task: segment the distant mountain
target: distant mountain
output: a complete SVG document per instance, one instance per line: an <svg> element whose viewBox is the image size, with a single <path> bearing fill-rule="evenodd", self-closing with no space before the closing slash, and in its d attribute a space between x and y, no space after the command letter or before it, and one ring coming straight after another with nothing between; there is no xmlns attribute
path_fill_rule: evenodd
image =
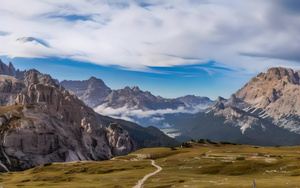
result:
<svg viewBox="0 0 300 188"><path fill-rule="evenodd" d="M267 73L261 73L252 79L241 89L229 99L225 99L221 97L205 112L198 113L194 116L190 116L186 118L176 119L173 120L175 127L181 130L182 135L196 139L201 137L204 138L210 138L216 140L233 141L245 144L272 145L296 145L300 144L300 112L297 110L300 109L300 93L299 72L291 69L283 68L270 68Z"/></svg>
<svg viewBox="0 0 300 188"><path fill-rule="evenodd" d="M136 86L131 88L127 86L124 89L112 90L100 79L92 77L88 80L78 81L67 81L65 80L59 83L59 84L72 91L89 106L91 107L100 114L137 122L144 126L152 125L160 128L173 126L166 121L164 119L165 114L190 113L195 113L207 109L214 102L207 97L201 97L189 95L175 99L169 99L158 96L155 96L148 91L142 91Z"/></svg>
<svg viewBox="0 0 300 188"><path fill-rule="evenodd" d="M133 108L140 109L144 111L150 110L165 109L169 108L171 109L175 109L179 107L180 106L184 106L184 103L181 102L175 99L168 99L160 97L157 97L151 94L150 92L146 91L145 92L139 89L139 87L125 87L124 89L114 90L113 90L103 102L102 106L107 107L111 107L115 109L124 107L129 108Z"/></svg>
<svg viewBox="0 0 300 188"><path fill-rule="evenodd" d="M100 118L103 123L108 125L111 123L117 123L123 127L129 133L131 138L135 141L137 148L161 147L163 147L179 146L181 144L180 143L174 139L167 136L157 128L152 126L146 127L142 127L138 124L127 121L120 119L115 119L107 116L103 116L99 115Z"/></svg>
<svg viewBox="0 0 300 188"><path fill-rule="evenodd" d="M158 130L154 134L151 127L145 128L133 123L102 116L94 112L92 108L88 107L72 92L57 84L50 75L40 73L36 70L32 70L22 71L23 79L18 79L8 75L0 75L0 81L1 91L0 100L2 105L0 108L0 148L0 171L19 170L30 168L48 162L61 162L83 160L101 160L108 159L114 156L123 155L141 147L158 146L173 146L179 144L175 140L168 137ZM1 62L0 66L5 68L5 64ZM12 74L5 70L4 74Z"/></svg>
<svg viewBox="0 0 300 188"><path fill-rule="evenodd" d="M247 84L240 90L235 95L249 105L245 111L252 113L259 111L259 117L266 119L270 119L274 123L279 126L289 130L296 133L300 134L300 124L299 120L300 116L300 72L285 68L278 67L269 69L267 73L261 73L255 77Z"/></svg>
<svg viewBox="0 0 300 188"><path fill-rule="evenodd" d="M94 77L92 77L88 80L80 81L69 81L65 80L59 83L63 86L63 87L76 93L76 95L80 98L89 106L93 108L98 106L103 103L104 99L110 94L112 90L108 87L105 84L101 79L98 79Z"/></svg>
<svg viewBox="0 0 300 188"><path fill-rule="evenodd" d="M165 116L169 114L180 114L191 113L193 114L206 109L213 103L209 98L205 97L187 96L175 99L168 99L158 96L154 96L148 91L143 91L136 87L126 87L124 89L114 90L110 94L103 102L102 104L95 108L95 111L99 113L133 121L145 126L153 125L159 128L169 128L174 126L167 121L166 122Z"/></svg>
<svg viewBox="0 0 300 188"><path fill-rule="evenodd" d="M0 74L3 75L7 75L12 76L18 79L23 79L24 77L24 71L15 70L15 69L11 62L10 61L8 65L5 64L5 62L4 64L0 58Z"/></svg>
<svg viewBox="0 0 300 188"><path fill-rule="evenodd" d="M188 95L177 98L176 99L184 103L186 107L192 110L198 110L196 109L203 110L209 108L213 103L213 102L210 98L206 97L197 96L193 95Z"/></svg>

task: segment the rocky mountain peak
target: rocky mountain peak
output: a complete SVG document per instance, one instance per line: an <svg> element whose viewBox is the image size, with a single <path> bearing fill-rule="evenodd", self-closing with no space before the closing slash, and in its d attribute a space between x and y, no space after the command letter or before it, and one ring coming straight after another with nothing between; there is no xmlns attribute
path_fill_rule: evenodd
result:
<svg viewBox="0 0 300 188"><path fill-rule="evenodd" d="M289 68L277 67L272 67L274 68L270 68L265 74L261 74L261 76L264 76L264 79L272 80L281 80L283 79L290 83L297 84L299 84L299 77L298 72L294 72L293 70Z"/></svg>
<svg viewBox="0 0 300 188"><path fill-rule="evenodd" d="M0 74L6 75L15 76L15 70L13 66L11 65L13 64L8 64L11 66L8 66L4 63L3 63L0 58Z"/></svg>
<svg viewBox="0 0 300 188"><path fill-rule="evenodd" d="M220 96L219 95L216 102L221 102L225 100L226 100L226 99Z"/></svg>
<svg viewBox="0 0 300 188"><path fill-rule="evenodd" d="M93 76L92 76L88 79L91 80L97 80L97 78ZM99 80L100 80L100 79L99 78Z"/></svg>
<svg viewBox="0 0 300 188"><path fill-rule="evenodd" d="M234 94L232 94L230 98L230 100L234 100L232 101L236 100L236 95Z"/></svg>
<svg viewBox="0 0 300 188"><path fill-rule="evenodd" d="M93 77L90 77L89 81L88 79L89 85L96 86L102 86L106 84L103 82L103 80L97 78L92 76Z"/></svg>
<svg viewBox="0 0 300 188"><path fill-rule="evenodd" d="M104 81L95 77L91 77L88 81L88 88L86 89L91 90L97 90L95 91L100 92L104 91L106 93L103 95L107 96L111 91L111 89L104 84L106 83L102 82ZM91 91L90 92L91 94Z"/></svg>
<svg viewBox="0 0 300 188"><path fill-rule="evenodd" d="M104 100L103 104L96 108L99 109L103 109L109 107L111 107L115 109L119 108L123 108L123 107L140 109L144 111L149 110L163 109L170 108L175 109L179 107L180 106L185 106L183 105L185 104L178 100L172 99L168 99L160 97L156 97L149 92L140 90L138 87L133 87L131 88L127 86L123 89L115 90L112 91L108 97ZM101 113L101 110L97 112Z"/></svg>
<svg viewBox="0 0 300 188"><path fill-rule="evenodd" d="M209 97L204 97L192 95L188 95L180 97L179 97L175 100L178 100L182 102L191 109L196 109L194 108L201 110L207 108L213 104L213 101L208 98Z"/></svg>
<svg viewBox="0 0 300 188"><path fill-rule="evenodd" d="M141 91L138 86L135 86L130 89L135 92L140 92Z"/></svg>
<svg viewBox="0 0 300 188"><path fill-rule="evenodd" d="M218 98L210 108L208 111L208 112L212 111L216 111L220 110L225 109L225 107L224 103L228 102L227 101L227 100L220 96Z"/></svg>
<svg viewBox="0 0 300 188"><path fill-rule="evenodd" d="M37 84L37 83L53 85L55 86L57 85L55 81L56 80L53 80L51 76L47 74L42 74L38 71L34 69L29 69L31 70L25 71L24 76L24 82L26 86L28 86L32 84Z"/></svg>
<svg viewBox="0 0 300 188"><path fill-rule="evenodd" d="M250 104L254 105L257 104L257 107L266 107L264 105L268 105L268 101L272 103L282 96L284 90L289 87L299 86L299 73L296 71L291 70L293 69L278 67L268 69L267 73L261 73L254 77L241 89L236 93L237 98L239 98Z"/></svg>
<svg viewBox="0 0 300 188"><path fill-rule="evenodd" d="M19 80L11 76L5 75L0 75L0 82L1 88L0 95L0 99L10 96L14 101L13 106L9 106L12 111L13 115L17 117L15 121L8 122L3 122L10 125L10 132L5 132L1 138L2 147L0 152L1 162L11 170L17 170L30 168L48 162L60 162L84 160L101 160L110 158L117 155L124 155L135 149L134 143L131 139L127 131L117 124L110 126L108 129L98 114L88 107L71 92L65 90L63 86L56 85L50 75L42 74L36 70L32 70L26 71L24 80ZM7 117L5 121L10 119L11 115ZM6 158L2 161L4 153ZM0 171L4 170L0 166ZM18 164L13 166L10 164Z"/></svg>
<svg viewBox="0 0 300 188"><path fill-rule="evenodd" d="M123 89L126 90L130 90L132 89L128 86L127 86Z"/></svg>
<svg viewBox="0 0 300 188"><path fill-rule="evenodd" d="M112 90L104 84L103 80L102 80L95 77L92 77L87 80L79 81L73 81L65 80L60 83L63 87L76 93L76 95L84 101L87 105L91 107L95 107L101 104L102 104L103 100L110 94Z"/></svg>
<svg viewBox="0 0 300 188"><path fill-rule="evenodd" d="M11 70L15 70L15 69L12 63L10 62L9 61L8 68Z"/></svg>
<svg viewBox="0 0 300 188"><path fill-rule="evenodd" d="M275 67L270 69L265 73L261 73L254 77L241 89L230 97L229 101L225 101L221 98L218 99L211 108L217 114L222 114L228 120L234 120L230 122L242 126L248 124L248 128L261 125L261 123L254 123L268 119L269 123L274 123L274 124L285 128L294 132L300 132L299 120L300 112L298 109L300 108L300 95L299 72L288 68ZM233 113L233 109L239 109L243 116L243 118ZM234 117L238 117L235 121Z"/></svg>

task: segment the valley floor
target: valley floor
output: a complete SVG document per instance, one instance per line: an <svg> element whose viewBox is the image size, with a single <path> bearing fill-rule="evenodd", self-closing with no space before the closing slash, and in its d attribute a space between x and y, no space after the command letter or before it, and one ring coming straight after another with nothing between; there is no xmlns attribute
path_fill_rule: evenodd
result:
<svg viewBox="0 0 300 188"><path fill-rule="evenodd" d="M5 187L134 187L146 175L154 172L159 169L151 164L151 160L154 160L156 165L162 167L162 170L150 177L143 183L142 187L148 188L153 187L231 187L253 187L253 180L255 180L257 188L268 187L300 187L300 146L290 147L268 147L241 145L208 144L208 143L201 144L193 142L189 148L151 148L138 150L126 156L117 157L110 160L97 162L76 162L47 164L28 170L21 172L9 172L0 174L1 181L0 186Z"/></svg>

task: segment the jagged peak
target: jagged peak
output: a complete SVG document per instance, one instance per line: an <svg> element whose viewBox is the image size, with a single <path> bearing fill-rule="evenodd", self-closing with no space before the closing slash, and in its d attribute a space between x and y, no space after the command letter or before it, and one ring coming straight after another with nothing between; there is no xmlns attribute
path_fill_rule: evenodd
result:
<svg viewBox="0 0 300 188"><path fill-rule="evenodd" d="M266 74L260 74L257 76L261 77L264 77L264 79L275 79L275 78L279 80L284 79L282 78L287 78L289 82L296 83L298 84L299 82L299 76L298 72L294 71L293 69L281 67L273 67L269 69L268 70Z"/></svg>
<svg viewBox="0 0 300 188"><path fill-rule="evenodd" d="M0 58L0 70L2 70L6 68L4 67L8 67L7 66Z"/></svg>
<svg viewBox="0 0 300 188"><path fill-rule="evenodd" d="M38 70L34 69L28 69L30 70L26 70L25 73L26 74L30 74L35 72L40 74L40 72Z"/></svg>
<svg viewBox="0 0 300 188"><path fill-rule="evenodd" d="M92 76L87 80L90 81L98 81L103 82L102 79Z"/></svg>
<svg viewBox="0 0 300 188"><path fill-rule="evenodd" d="M234 94L232 94L230 98L230 100L235 100L236 99L236 95Z"/></svg>
<svg viewBox="0 0 300 188"><path fill-rule="evenodd" d="M15 69L12 63L10 62L9 61L8 68L11 69Z"/></svg>
<svg viewBox="0 0 300 188"><path fill-rule="evenodd" d="M97 78L93 76L91 76L88 80L89 83L94 83L102 85L105 85L104 81L101 79Z"/></svg>
<svg viewBox="0 0 300 188"><path fill-rule="evenodd" d="M280 71L278 72L283 71L287 71L294 72L293 69L289 68L281 67L272 67L268 69L267 73L274 71Z"/></svg>
<svg viewBox="0 0 300 188"><path fill-rule="evenodd" d="M141 91L138 86L135 86L131 88L131 90L135 91L138 92L136 91Z"/></svg>
<svg viewBox="0 0 300 188"><path fill-rule="evenodd" d="M177 99L190 98L197 98L199 96L191 95L183 95L185 96L177 97Z"/></svg>
<svg viewBox="0 0 300 188"><path fill-rule="evenodd" d="M91 80L99 80L99 79L93 76L92 76L88 79Z"/></svg>
<svg viewBox="0 0 300 188"><path fill-rule="evenodd" d="M226 99L220 96L217 98L217 101L222 101Z"/></svg>

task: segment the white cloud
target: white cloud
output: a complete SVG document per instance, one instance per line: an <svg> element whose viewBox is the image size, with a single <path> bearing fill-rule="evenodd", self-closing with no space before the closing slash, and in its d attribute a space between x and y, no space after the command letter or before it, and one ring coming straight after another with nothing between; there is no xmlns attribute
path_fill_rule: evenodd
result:
<svg viewBox="0 0 300 188"><path fill-rule="evenodd" d="M166 119L163 117L153 117L153 119L152 117L150 121L153 122L158 122L163 121Z"/></svg>
<svg viewBox="0 0 300 188"><path fill-rule="evenodd" d="M93 109L98 113L104 115L121 118L127 120L134 118L139 118L137 119L143 118L147 118L152 117L153 122L154 121L161 121L165 119L161 116L168 114L185 113L194 114L202 110L209 108L209 105L198 105L191 107L188 109L182 106L180 106L176 109L166 108L168 109L148 110L144 111L140 109L138 109L138 107L129 108L125 106L118 108L115 109L111 107L106 107L106 105L101 105Z"/></svg>
<svg viewBox="0 0 300 188"><path fill-rule="evenodd" d="M300 40L298 32L300 28L300 10L296 8L290 0L284 1L256 0L249 1L229 0L225 1L209 0L188 1L176 0L156 0L146 7L147 1L132 1L119 0L114 1L96 0L74 0L70 1L64 0L27 0L26 2L19 0L2 0L0 10L0 32L7 35L0 35L0 55L12 57L46 57L53 56L90 62L103 65L117 65L130 69L141 71L150 71L147 67L156 66L163 67L201 63L212 60L223 63L222 66L253 73L272 66L281 66L300 67L294 62L299 62ZM32 37L46 41L49 47L33 42L20 43L16 40L23 37Z"/></svg>
<svg viewBox="0 0 300 188"><path fill-rule="evenodd" d="M168 124L170 123L164 123L163 126L163 128L170 128L175 126L173 125Z"/></svg>

